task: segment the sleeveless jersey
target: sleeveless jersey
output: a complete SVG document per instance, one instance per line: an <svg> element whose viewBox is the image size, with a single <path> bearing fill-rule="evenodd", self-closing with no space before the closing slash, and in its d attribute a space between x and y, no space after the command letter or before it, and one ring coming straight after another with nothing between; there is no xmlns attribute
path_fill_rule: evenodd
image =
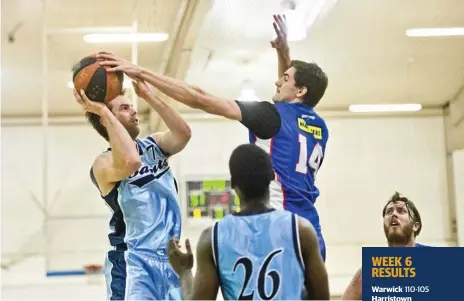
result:
<svg viewBox="0 0 464 301"><path fill-rule="evenodd" d="M121 250L138 251L150 254L156 252L160 255L167 255L166 251L168 242L174 234L180 238L181 228L181 215L177 197L177 185L169 166L166 157L153 138L150 136L145 139L136 139L137 148L143 165L131 176L118 182L111 192L103 198L113 213L110 224L109 242L114 248ZM98 186L91 169L91 177L94 184Z"/></svg>
<svg viewBox="0 0 464 301"><path fill-rule="evenodd" d="M281 208L300 215L312 223L318 235L321 231L318 214L314 204L319 195L319 191L315 184L315 177L323 161L328 137L328 130L324 120L310 107L301 103L274 103L281 117L281 129L273 138L266 140L259 139L250 131L250 142L259 146L267 152L271 157L275 174L275 180L271 182L270 189L271 205L276 208Z"/></svg>
<svg viewBox="0 0 464 301"><path fill-rule="evenodd" d="M223 296L225 300L301 300L304 283L304 269L299 240L297 216L287 211L271 209L271 211L250 215L235 214L226 216L214 224L212 234L214 260L218 271Z"/></svg>

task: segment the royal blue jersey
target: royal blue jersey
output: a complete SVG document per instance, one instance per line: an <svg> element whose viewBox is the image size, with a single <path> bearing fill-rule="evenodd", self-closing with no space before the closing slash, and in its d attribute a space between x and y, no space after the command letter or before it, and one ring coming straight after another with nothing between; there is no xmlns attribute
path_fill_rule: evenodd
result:
<svg viewBox="0 0 464 301"><path fill-rule="evenodd" d="M319 195L319 191L315 184L315 177L322 164L329 135L325 121L310 107L301 103L275 103L275 107L280 115L281 123L280 131L272 138L267 140L260 139L250 130L250 142L259 146L267 152L271 157L276 178L270 185L271 203L275 208L283 208L304 217L312 223L319 235L321 231L319 217L314 204Z"/></svg>
<svg viewBox="0 0 464 301"><path fill-rule="evenodd" d="M236 214L226 216L214 224L212 234L214 260L218 271L224 300L301 300L304 283L304 264L300 247L297 216L287 211L271 209L270 211L252 215Z"/></svg>
<svg viewBox="0 0 464 301"><path fill-rule="evenodd" d="M113 213L110 223L110 232L109 236L110 244L116 249L143 252L148 254L156 252L160 255L167 255L166 250L168 242L175 234L179 238L181 231L181 215L177 197L177 186L166 157L153 138L150 136L145 139L136 139L136 145L143 165L133 174L127 178L119 181L110 193L103 197ZM91 170L91 177L94 184L98 186Z"/></svg>

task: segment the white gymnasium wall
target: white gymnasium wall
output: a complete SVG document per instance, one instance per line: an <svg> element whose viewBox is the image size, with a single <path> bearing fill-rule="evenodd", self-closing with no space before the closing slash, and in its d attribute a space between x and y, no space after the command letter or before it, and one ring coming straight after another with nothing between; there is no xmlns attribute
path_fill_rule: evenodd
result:
<svg viewBox="0 0 464 301"><path fill-rule="evenodd" d="M107 143L88 124L76 125L60 125L48 126L47 156L45 161L43 146L45 141L42 127L33 125L11 126L2 126L1 168L2 172L2 221L2 264L14 268L15 263L26 257L45 254L47 260L41 268L44 276L46 269L79 270L86 264L103 262L104 252L108 247L107 237L110 212L90 180L89 171L95 157L107 148ZM47 190L48 201L44 202L44 186ZM145 131L144 124L141 129Z"/></svg>
<svg viewBox="0 0 464 301"><path fill-rule="evenodd" d="M105 148L105 142L88 126L72 126L50 126L48 132L48 162L44 162L43 151L43 135L41 127L33 126L2 127L2 240L3 244L2 256L7 256L12 253L17 253L23 245L30 241L30 237L39 237L45 215L41 207L48 206L50 216L88 216L105 214L107 210L101 203L89 181L89 169L96 154ZM44 183L43 169L46 168L48 183L47 187L49 197L46 205L43 199ZM78 237L79 233L73 231L69 236L76 236L75 240L83 239ZM40 248L40 244L35 244L33 248Z"/></svg>
<svg viewBox="0 0 464 301"><path fill-rule="evenodd" d="M424 224L423 231L419 237L419 242L437 245L447 245L451 235L449 213L444 126L442 117L419 117L415 118L326 118L330 133L325 161L318 175L317 184L321 191L317 204L327 245L327 265L331 281L331 292L339 295L361 263L361 246L386 245L382 227L381 211L386 201L395 191L399 191L414 201L420 210ZM195 176L228 175L228 160L233 148L239 144L248 142L246 129L237 122L218 120L213 121L199 120L191 120L192 140L185 150L172 160L177 169L177 176L180 182ZM201 229L186 221L188 229L195 229L194 233L190 232L196 239ZM181 189L181 198L186 199Z"/></svg>
<svg viewBox="0 0 464 301"><path fill-rule="evenodd" d="M415 118L326 118L331 133L325 161L316 181L322 193L317 203L328 248L327 265L330 275L332 293L339 295L361 262L361 245L384 245L381 221L381 209L388 197L397 189L415 201L426 224L419 238L420 242L444 246L450 238L443 119L439 117L420 117ZM76 250L80 255L53 257L56 264L72 267L80 266L80 261L101 259L107 249L107 239L109 211L90 182L88 174L94 156L106 147L105 143L87 124L67 126L52 126L49 130L48 190L50 199L59 196L52 211L54 216L78 217L72 222L60 224L47 243L48 249L62 247ZM10 127L2 127L2 263L21 252L33 254L41 251L44 242L41 232L44 216L31 200L35 197L42 203L42 133L40 127ZM193 132L191 141L184 151L171 159L171 166L180 184L180 199L185 210L185 191L181 185L187 178L220 175L228 175L228 159L233 148L239 144L248 142L246 129L239 123L220 119L206 120L189 120ZM8 270L2 270L2 292L4 299L32 298L56 299L70 294L56 288L56 283L70 291L76 299L99 298L104 291L103 286L74 286L86 284L75 278L44 280L45 268L44 262L29 258ZM194 224L184 219L183 237L191 237L194 242L206 224Z"/></svg>

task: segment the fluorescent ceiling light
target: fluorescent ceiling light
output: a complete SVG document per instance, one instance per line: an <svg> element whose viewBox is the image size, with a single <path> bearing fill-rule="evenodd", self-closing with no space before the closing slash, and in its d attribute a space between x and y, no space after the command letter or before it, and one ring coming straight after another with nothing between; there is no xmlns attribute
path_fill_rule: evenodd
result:
<svg viewBox="0 0 464 301"><path fill-rule="evenodd" d="M371 104L367 104L365 105L350 105L349 107L349 111L354 112L407 112L418 111L422 109L422 105L420 104L389 104L377 105Z"/></svg>
<svg viewBox="0 0 464 301"><path fill-rule="evenodd" d="M123 88L128 89L133 87L130 79L126 78L125 77L123 84ZM68 81L67 83L67 87L71 89L75 88L74 87L73 81Z"/></svg>
<svg viewBox="0 0 464 301"><path fill-rule="evenodd" d="M84 41L88 43L132 43L137 42L135 43L148 42L159 42L168 40L169 35L165 33L95 33L93 34L88 34L83 37Z"/></svg>
<svg viewBox="0 0 464 301"><path fill-rule="evenodd" d="M102 33L133 33L137 31L131 26L113 26L97 27L81 27L61 28L57 28L47 29L47 34L51 35L68 34L88 34L97 32L101 34Z"/></svg>
<svg viewBox="0 0 464 301"><path fill-rule="evenodd" d="M454 27L450 28L415 28L406 30L406 36L413 37L429 37L450 36L463 36L464 34L464 27Z"/></svg>
<svg viewBox="0 0 464 301"><path fill-rule="evenodd" d="M288 31L287 36L287 41L299 41L305 39L307 36L307 28L305 25L305 14L299 10L290 9L284 12L284 14L286 17Z"/></svg>

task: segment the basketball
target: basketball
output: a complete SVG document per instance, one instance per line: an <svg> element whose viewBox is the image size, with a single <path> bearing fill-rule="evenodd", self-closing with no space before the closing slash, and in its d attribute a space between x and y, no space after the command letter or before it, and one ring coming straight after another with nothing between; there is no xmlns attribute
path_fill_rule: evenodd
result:
<svg viewBox="0 0 464 301"><path fill-rule="evenodd" d="M84 90L87 96L90 100L107 103L122 93L123 81L123 74L120 72L107 72L106 70L108 67L100 65L96 58L96 54L92 54L81 59L73 68L73 81L74 87L77 91Z"/></svg>

